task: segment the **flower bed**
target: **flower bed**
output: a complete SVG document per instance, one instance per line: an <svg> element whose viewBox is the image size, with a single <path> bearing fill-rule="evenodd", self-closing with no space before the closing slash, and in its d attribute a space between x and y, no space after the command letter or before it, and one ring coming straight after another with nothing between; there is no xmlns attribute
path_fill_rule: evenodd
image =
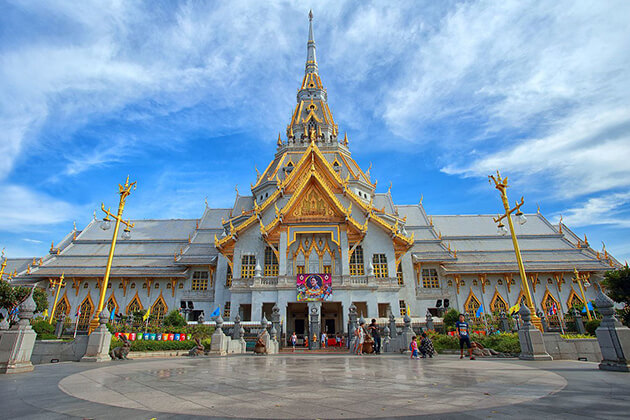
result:
<svg viewBox="0 0 630 420"><path fill-rule="evenodd" d="M136 352L166 351L173 350L189 350L195 346L196 346L196 342L192 340L166 341L147 340L137 340L131 342L131 351ZM116 338L112 338L110 348L118 347L123 345L122 341ZM202 340L202 343L206 349L210 349L210 339Z"/></svg>

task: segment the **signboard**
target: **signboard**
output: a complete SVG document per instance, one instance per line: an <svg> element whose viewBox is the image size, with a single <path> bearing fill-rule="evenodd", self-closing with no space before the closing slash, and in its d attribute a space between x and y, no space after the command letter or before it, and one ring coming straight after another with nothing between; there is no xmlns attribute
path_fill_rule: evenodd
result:
<svg viewBox="0 0 630 420"><path fill-rule="evenodd" d="M297 301L323 301L330 300L332 293L332 279L331 274L326 273L322 274L298 274L296 283L297 289Z"/></svg>

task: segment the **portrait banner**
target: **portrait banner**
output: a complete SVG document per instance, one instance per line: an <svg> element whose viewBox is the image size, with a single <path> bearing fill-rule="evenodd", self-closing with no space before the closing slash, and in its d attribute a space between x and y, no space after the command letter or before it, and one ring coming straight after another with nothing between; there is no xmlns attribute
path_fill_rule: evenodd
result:
<svg viewBox="0 0 630 420"><path fill-rule="evenodd" d="M326 273L322 274L298 274L296 283L297 289L297 301L325 301L330 299L332 294L332 279L331 274Z"/></svg>

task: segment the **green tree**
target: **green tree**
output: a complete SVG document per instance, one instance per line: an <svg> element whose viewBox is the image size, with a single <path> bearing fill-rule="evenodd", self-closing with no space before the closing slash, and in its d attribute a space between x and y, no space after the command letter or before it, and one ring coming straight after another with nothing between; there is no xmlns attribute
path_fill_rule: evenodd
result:
<svg viewBox="0 0 630 420"><path fill-rule="evenodd" d="M171 310L164 318L162 322L165 327L183 327L187 325L185 318L176 310Z"/></svg>
<svg viewBox="0 0 630 420"><path fill-rule="evenodd" d="M626 310L619 311L622 320L625 325L630 325L630 312L627 308L630 307L630 268L627 264L626 266L616 270L612 270L605 273L603 282L607 295L616 302L625 304L626 305Z"/></svg>
<svg viewBox="0 0 630 420"><path fill-rule="evenodd" d="M13 286L1 279L0 284L0 307L4 308L10 311L16 306L20 304L28 295L31 291L31 287L19 286ZM36 312L44 312L48 307L48 303L46 291L36 286L33 295L36 305Z"/></svg>
<svg viewBox="0 0 630 420"><path fill-rule="evenodd" d="M459 317L459 313L458 311L454 309L449 309L445 314L443 318L443 322L445 326L445 327L449 327L453 328L456 322L458 321Z"/></svg>

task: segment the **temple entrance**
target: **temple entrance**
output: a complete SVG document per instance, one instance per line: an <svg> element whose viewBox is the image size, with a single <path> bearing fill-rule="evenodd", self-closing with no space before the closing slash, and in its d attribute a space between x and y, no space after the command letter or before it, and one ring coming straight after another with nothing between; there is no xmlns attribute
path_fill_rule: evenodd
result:
<svg viewBox="0 0 630 420"><path fill-rule="evenodd" d="M299 302L295 303L289 303L287 309L286 334L288 338L294 331L298 338L298 345L303 345L305 336L307 338L309 333L308 312L308 305L304 302Z"/></svg>
<svg viewBox="0 0 630 420"><path fill-rule="evenodd" d="M332 337L338 333L343 333L344 330L343 325L342 306L341 302L323 302L322 305L321 315L322 317L322 325L325 331L329 337Z"/></svg>

